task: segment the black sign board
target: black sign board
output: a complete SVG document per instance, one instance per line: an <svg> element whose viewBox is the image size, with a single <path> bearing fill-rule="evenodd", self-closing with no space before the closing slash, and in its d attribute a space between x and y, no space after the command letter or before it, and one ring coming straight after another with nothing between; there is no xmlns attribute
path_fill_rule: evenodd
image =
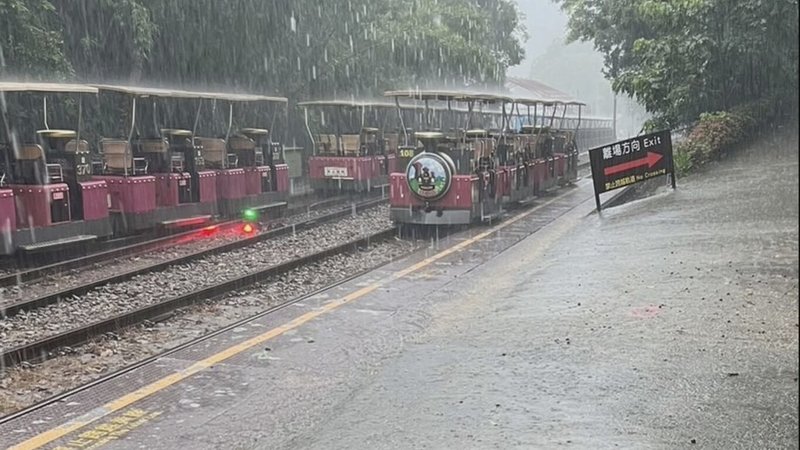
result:
<svg viewBox="0 0 800 450"><path fill-rule="evenodd" d="M643 135L595 148L589 150L590 161L598 212L600 209L599 194L640 182L658 176L672 174L672 187L675 188L675 182L671 135L669 130Z"/></svg>

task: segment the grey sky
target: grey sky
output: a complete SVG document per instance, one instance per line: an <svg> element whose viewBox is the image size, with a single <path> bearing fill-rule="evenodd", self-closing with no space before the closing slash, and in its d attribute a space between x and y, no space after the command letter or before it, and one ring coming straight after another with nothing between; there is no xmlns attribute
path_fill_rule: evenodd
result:
<svg viewBox="0 0 800 450"><path fill-rule="evenodd" d="M516 0L520 9L525 15L525 22L529 37L528 41L525 45L526 53L526 58L520 65L509 68L508 75L526 78L530 76L532 62L545 51L553 40L564 40L566 32L567 17L552 0Z"/></svg>
<svg viewBox="0 0 800 450"><path fill-rule="evenodd" d="M613 94L609 83L602 74L603 60L601 56L592 50L592 43L573 43L566 47L554 46L562 54L554 60L551 52L546 63L538 67L534 74L533 63L553 46L554 41L565 42L568 17L553 0L515 0L523 14L529 38L525 44L526 58L520 65L508 69L508 75L523 78L534 78L583 100L588 104L587 112L594 115L613 116ZM635 135L649 116L636 102L623 95L618 97L619 103L617 110L617 131L620 136ZM566 64L576 70L564 69Z"/></svg>

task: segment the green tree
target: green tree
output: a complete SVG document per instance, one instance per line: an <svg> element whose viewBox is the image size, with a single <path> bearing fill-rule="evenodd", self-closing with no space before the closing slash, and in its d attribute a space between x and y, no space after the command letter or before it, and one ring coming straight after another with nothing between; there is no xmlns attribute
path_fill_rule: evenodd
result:
<svg viewBox="0 0 800 450"><path fill-rule="evenodd" d="M54 74L85 81L132 84L177 86L187 89L230 90L280 94L294 99L380 95L386 88L444 84L501 85L507 67L520 62L524 53L518 40L525 35L513 0L293 0L0 0L0 44L6 53L7 71L52 79ZM128 108L121 97L114 106L116 112ZM120 128L103 123L97 124L101 128ZM105 114L98 114L99 121L110 120Z"/></svg>
<svg viewBox="0 0 800 450"><path fill-rule="evenodd" d="M410 7L404 2L387 2L378 22L383 24L379 38L384 51L401 71L400 81L421 85L429 84L472 85L499 85L504 80L506 69L510 66L519 64L525 55L519 41L526 35L514 4L504 0L482 0L474 1L452 0L417 0Z"/></svg>
<svg viewBox="0 0 800 450"><path fill-rule="evenodd" d="M234 0L223 2L215 0L0 0L0 21L4 26L0 35L9 70L24 74L41 72L44 78L55 71L82 80L177 85L196 88L221 88L281 92L294 97L374 94L396 84L500 84L509 65L518 64L524 54L518 39L525 36L512 0L333 0L322 2L315 0Z"/></svg>
<svg viewBox="0 0 800 450"><path fill-rule="evenodd" d="M798 44L798 4L796 0L677 0L668 2L659 0L558 0L569 15L570 38L592 41L605 58L605 72L611 81L614 90L632 95L650 111L661 116L663 123L670 125L694 121L703 111L721 110L752 100L769 96L797 96Z"/></svg>
<svg viewBox="0 0 800 450"><path fill-rule="evenodd" d="M137 81L142 75L143 66L151 51L157 26L152 20L150 11L142 2L135 0L54 0L62 25L65 38L66 53L80 79L96 81L111 79Z"/></svg>
<svg viewBox="0 0 800 450"><path fill-rule="evenodd" d="M0 75L37 79L57 79L67 77L72 74L71 66L64 54L62 37L59 18L52 3L46 0L0 0Z"/></svg>

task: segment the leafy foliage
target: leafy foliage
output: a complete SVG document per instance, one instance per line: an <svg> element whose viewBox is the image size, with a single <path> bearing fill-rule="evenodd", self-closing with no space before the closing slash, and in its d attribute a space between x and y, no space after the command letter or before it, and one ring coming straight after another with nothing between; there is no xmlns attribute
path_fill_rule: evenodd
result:
<svg viewBox="0 0 800 450"><path fill-rule="evenodd" d="M662 122L672 126L693 122L703 111L722 111L737 105L762 98L783 96L796 99L798 78L798 2L794 0L670 0L557 0L570 16L570 38L592 41L605 58L605 73L612 80L614 90L632 95L650 111L662 115Z"/></svg>
<svg viewBox="0 0 800 450"><path fill-rule="evenodd" d="M80 78L91 80L138 78L153 46L157 26L152 19L150 11L143 3L136 0L54 0L64 31L66 50L66 55Z"/></svg>
<svg viewBox="0 0 800 450"><path fill-rule="evenodd" d="M519 63L524 55L518 39L525 35L513 0L333 0L322 2L314 0L235 0L223 2L215 0L0 0L0 40L8 70L32 78L48 78L54 72L84 80L173 85L283 93L295 98L376 94L387 87L408 84L496 84L502 82L507 66Z"/></svg>
<svg viewBox="0 0 800 450"><path fill-rule="evenodd" d="M0 0L0 74L16 76L29 75L38 78L46 77L56 79L71 76L72 70L68 59L64 53L59 20L52 3L46 0Z"/></svg>
<svg viewBox="0 0 800 450"><path fill-rule="evenodd" d="M679 174L685 174L717 158L726 151L742 142L765 126L772 123L776 119L775 100L761 100L739 105L726 112L703 113L686 140L677 145L674 152L674 161Z"/></svg>
<svg viewBox="0 0 800 450"><path fill-rule="evenodd" d="M5 56L5 67L0 73L31 79L75 79L83 81L140 85L165 85L193 89L279 93L294 101L300 99L380 95L386 88L450 84L497 85L503 82L507 66L519 63L524 55L519 40L525 35L513 0L228 0L0 0L0 56ZM108 111L87 115L93 123L88 127L118 136L124 129L128 105L122 95L111 104L93 105ZM288 107L289 124L300 125L297 108ZM191 120L181 116L192 109L174 109L174 120L182 123ZM298 128L291 135L303 135Z"/></svg>
<svg viewBox="0 0 800 450"><path fill-rule="evenodd" d="M410 9L405 2L387 2L376 25L382 23L386 26L379 26L378 43L379 53L392 56L396 65L401 68L402 77L416 84L425 84L435 79L438 84L494 84L504 79L506 67L520 63L524 53L514 33L524 34L513 4L504 1L421 0L413 3Z"/></svg>

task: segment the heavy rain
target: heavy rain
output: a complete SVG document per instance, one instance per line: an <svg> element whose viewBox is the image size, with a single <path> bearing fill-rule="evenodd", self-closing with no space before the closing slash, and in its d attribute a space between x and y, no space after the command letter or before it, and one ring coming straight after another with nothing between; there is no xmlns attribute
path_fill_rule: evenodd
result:
<svg viewBox="0 0 800 450"><path fill-rule="evenodd" d="M663 0L231 0L0 0L0 448L632 448L798 448L798 427L798 0Z"/></svg>

